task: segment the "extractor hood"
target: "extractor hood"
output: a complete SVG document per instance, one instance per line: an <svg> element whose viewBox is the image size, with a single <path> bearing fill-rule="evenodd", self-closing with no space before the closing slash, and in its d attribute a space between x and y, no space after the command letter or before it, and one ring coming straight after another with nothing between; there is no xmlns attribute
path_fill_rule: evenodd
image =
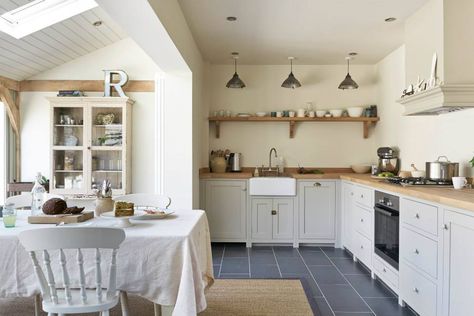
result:
<svg viewBox="0 0 474 316"><path fill-rule="evenodd" d="M442 85L408 96L399 99L397 102L405 106L405 110L404 115L436 115L453 112L470 108L474 108L474 84L464 85L450 84L448 85Z"/></svg>

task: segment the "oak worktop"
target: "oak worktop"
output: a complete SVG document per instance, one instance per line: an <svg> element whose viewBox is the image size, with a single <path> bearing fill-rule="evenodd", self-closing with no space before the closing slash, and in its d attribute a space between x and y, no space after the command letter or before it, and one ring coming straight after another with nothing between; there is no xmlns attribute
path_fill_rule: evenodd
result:
<svg viewBox="0 0 474 316"><path fill-rule="evenodd" d="M403 186L374 179L368 174L358 174L346 172L326 172L323 174L299 174L296 172L288 172L284 175L300 180L335 179L340 179L349 181L360 184L369 186L375 189L385 190L402 195L416 198L444 205L450 207L458 208L474 212L474 189L466 189L456 190L451 187L443 187ZM238 180L250 178L254 176L250 170L244 170L243 172L235 173L220 173L200 172L200 179L234 179Z"/></svg>

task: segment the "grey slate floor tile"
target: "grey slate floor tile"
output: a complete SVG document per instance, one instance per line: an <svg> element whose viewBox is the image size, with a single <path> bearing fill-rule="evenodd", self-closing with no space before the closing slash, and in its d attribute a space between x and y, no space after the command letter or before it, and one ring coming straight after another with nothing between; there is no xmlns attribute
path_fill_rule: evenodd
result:
<svg viewBox="0 0 474 316"><path fill-rule="evenodd" d="M225 257L223 261L221 270L221 274L234 273L249 273L249 266L248 257L242 258L236 258L232 257L228 258Z"/></svg>
<svg viewBox="0 0 474 316"><path fill-rule="evenodd" d="M281 278L280 272L277 265L275 264L252 264L250 265L251 277L254 278Z"/></svg>
<svg viewBox="0 0 474 316"><path fill-rule="evenodd" d="M398 298L365 298L365 300L370 307L376 314L378 316L414 316L414 315L409 308L405 307L404 308L398 305Z"/></svg>
<svg viewBox="0 0 474 316"><path fill-rule="evenodd" d="M328 302L333 311L342 312L370 312L369 308L362 298L360 298L356 291L349 285L321 285L321 289Z"/></svg>
<svg viewBox="0 0 474 316"><path fill-rule="evenodd" d="M313 251L309 252L302 252L301 255L303 258L304 262L308 265L332 265L331 261L328 258L322 251Z"/></svg>
<svg viewBox="0 0 474 316"><path fill-rule="evenodd" d="M345 279L337 270L334 266L308 266L308 267L316 281L320 285L331 284L333 285L338 284L343 285L349 283Z"/></svg>
<svg viewBox="0 0 474 316"><path fill-rule="evenodd" d="M369 271L358 262L354 262L352 259L336 258L332 258L331 260L344 275L349 274L369 274Z"/></svg>
<svg viewBox="0 0 474 316"><path fill-rule="evenodd" d="M384 286L381 282L377 280L373 280L369 275L346 275L346 277L349 282L355 289L363 298L372 298L395 297L393 293Z"/></svg>

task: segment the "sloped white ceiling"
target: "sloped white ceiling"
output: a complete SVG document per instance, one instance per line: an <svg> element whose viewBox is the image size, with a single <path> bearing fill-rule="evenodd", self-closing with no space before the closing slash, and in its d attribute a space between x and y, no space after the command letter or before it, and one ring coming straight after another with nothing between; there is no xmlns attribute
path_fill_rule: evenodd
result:
<svg viewBox="0 0 474 316"><path fill-rule="evenodd" d="M374 64L403 43L404 20L424 4L428 0L179 0L180 4L197 43L205 59L214 64L231 63L230 52L235 51L240 52L242 64L287 64L287 56L297 56L296 64L344 64L346 53L354 51L359 53L356 63ZM383 22L386 17L396 17L398 21L391 23ZM239 19L235 22L225 21L227 16L235 16Z"/></svg>
<svg viewBox="0 0 474 316"><path fill-rule="evenodd" d="M18 40L0 31L0 76L6 77L17 80L22 80L72 60L123 39L127 36L107 15L99 6L98 7L37 32ZM18 7L30 1L27 0L0 0L0 14ZM93 26L94 21L103 21L101 26L97 27Z"/></svg>

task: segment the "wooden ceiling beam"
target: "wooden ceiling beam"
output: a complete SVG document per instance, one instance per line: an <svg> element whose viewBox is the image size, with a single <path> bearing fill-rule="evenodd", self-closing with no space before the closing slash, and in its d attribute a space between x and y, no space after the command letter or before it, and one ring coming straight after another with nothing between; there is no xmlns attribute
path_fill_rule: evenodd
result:
<svg viewBox="0 0 474 316"><path fill-rule="evenodd" d="M89 92L104 92L104 80L25 80L20 82L20 92L32 92L36 91L49 92L56 92L60 90L77 90ZM152 80L131 80L122 88L126 92L154 92L155 82Z"/></svg>
<svg viewBox="0 0 474 316"><path fill-rule="evenodd" d="M7 114L9 118L12 128L18 139L20 136L20 114L19 109L16 105L12 96L9 89L5 86L4 85L0 84L0 99L4 104L6 108Z"/></svg>
<svg viewBox="0 0 474 316"><path fill-rule="evenodd" d="M18 91L20 91L20 82L6 77L0 76L0 84L11 90Z"/></svg>

